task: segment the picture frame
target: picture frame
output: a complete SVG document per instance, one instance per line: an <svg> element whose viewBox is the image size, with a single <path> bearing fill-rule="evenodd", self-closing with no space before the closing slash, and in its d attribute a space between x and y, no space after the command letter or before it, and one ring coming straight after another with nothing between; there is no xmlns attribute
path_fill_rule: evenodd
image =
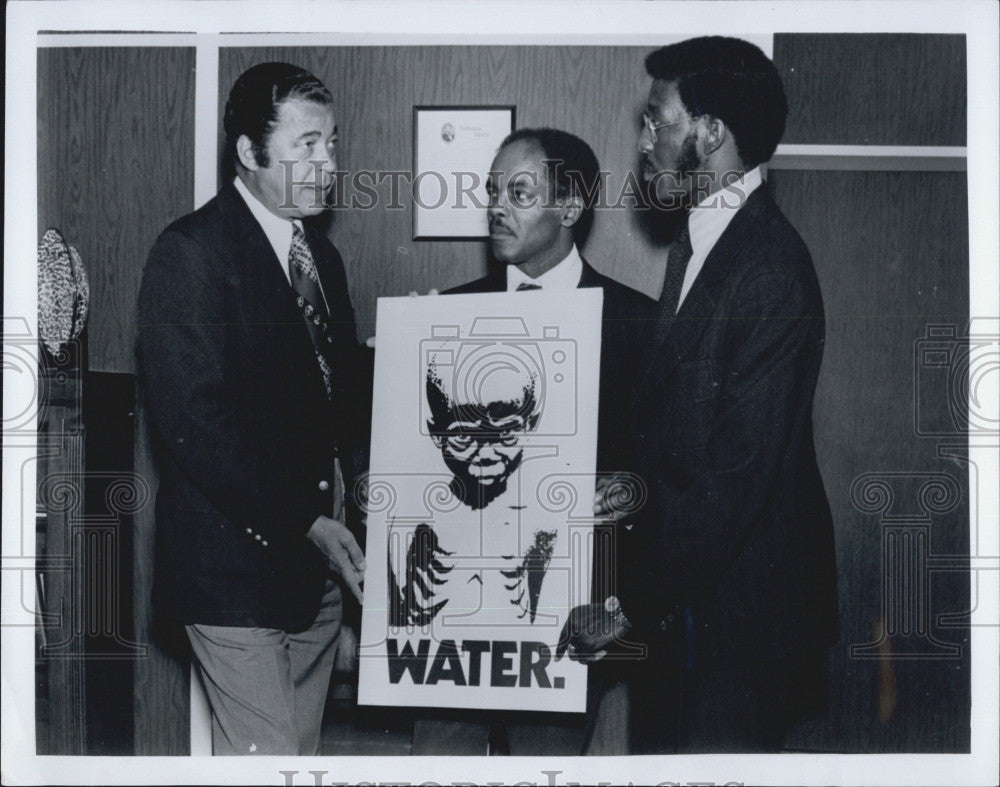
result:
<svg viewBox="0 0 1000 787"><path fill-rule="evenodd" d="M488 236L485 185L487 172L500 144L515 128L516 107L512 105L415 105L413 111L413 241L481 240Z"/></svg>

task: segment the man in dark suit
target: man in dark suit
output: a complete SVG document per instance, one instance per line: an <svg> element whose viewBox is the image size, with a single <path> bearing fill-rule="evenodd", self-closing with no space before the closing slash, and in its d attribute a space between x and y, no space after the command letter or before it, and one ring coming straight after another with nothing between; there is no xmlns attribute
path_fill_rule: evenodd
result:
<svg viewBox="0 0 1000 787"><path fill-rule="evenodd" d="M820 692L824 654L838 635L835 560L831 516L813 448L812 404L824 343L823 303L808 248L772 200L759 168L773 153L783 132L787 106L778 71L758 48L737 39L711 37L685 41L650 53L645 62L652 81L639 144L643 173L660 207L681 207L688 215L669 255L658 319L646 362L638 377L632 411L634 452L643 462L649 504L621 524L620 599L575 609L563 633L572 657L585 660L625 639L645 644L648 657L631 663L633 750L638 753L713 751L768 751L780 749L786 731Z"/></svg>
<svg viewBox="0 0 1000 787"><path fill-rule="evenodd" d="M234 84L225 110L225 130L237 177L200 209L176 221L160 235L149 255L139 298L139 349L141 378L156 447L159 475L154 602L156 609L185 625L212 710L214 754L317 754L323 707L342 623L341 582L359 598L364 559L344 514L343 493L364 462L364 374L342 260L323 232L302 220L323 213L336 165L337 132L329 90L311 74L288 64L266 63L247 70Z"/></svg>
<svg viewBox="0 0 1000 787"><path fill-rule="evenodd" d="M585 141L565 131L548 128L524 128L505 138L492 164L487 185L490 250L500 264L482 278L448 290L445 294L479 293L545 289L603 288L602 337L598 424L599 489L607 488L617 472L627 471L628 381L635 377L649 329L655 320L657 306L653 300L597 272L578 252L592 225L600 180L598 159ZM488 732L492 750L518 755L578 755L587 735L583 717L572 714L496 714L491 723L466 712L441 711L434 720L416 719L413 752L422 754L485 753ZM608 554L598 548L595 555L594 590L603 598L612 579L604 563Z"/></svg>

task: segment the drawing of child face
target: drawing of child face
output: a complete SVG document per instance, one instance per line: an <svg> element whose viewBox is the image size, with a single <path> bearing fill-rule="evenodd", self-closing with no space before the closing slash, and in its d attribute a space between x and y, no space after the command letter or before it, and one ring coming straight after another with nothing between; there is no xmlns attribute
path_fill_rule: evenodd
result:
<svg viewBox="0 0 1000 787"><path fill-rule="evenodd" d="M534 379L525 375L506 374L504 380L493 380L487 401L452 402L433 366L427 375L427 392L433 418L428 424L432 440L441 451L444 462L454 476L451 488L456 497L474 510L483 508L506 490L508 480L520 465L523 455L522 438L537 425L539 415L536 411Z"/></svg>

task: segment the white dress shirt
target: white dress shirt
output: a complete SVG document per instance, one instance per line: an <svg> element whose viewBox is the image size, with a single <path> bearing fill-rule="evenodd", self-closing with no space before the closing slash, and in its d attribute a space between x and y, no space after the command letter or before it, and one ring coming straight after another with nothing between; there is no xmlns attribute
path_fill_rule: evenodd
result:
<svg viewBox="0 0 1000 787"><path fill-rule="evenodd" d="M575 243L570 252L564 259L537 278L533 278L524 273L514 265L507 265L507 292L514 292L520 284L525 283L540 287L544 289L573 289L578 286L583 270L583 263Z"/></svg>
<svg viewBox="0 0 1000 787"><path fill-rule="evenodd" d="M745 203L748 196L763 183L759 166L747 173L739 180L705 198L692 209L688 218L688 226L693 252L687 266L678 304L678 310L694 283L712 249L738 211Z"/></svg>

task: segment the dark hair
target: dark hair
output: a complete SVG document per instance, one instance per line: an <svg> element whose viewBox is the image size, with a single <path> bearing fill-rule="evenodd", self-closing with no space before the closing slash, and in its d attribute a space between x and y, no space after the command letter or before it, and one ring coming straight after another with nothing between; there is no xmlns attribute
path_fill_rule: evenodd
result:
<svg viewBox="0 0 1000 787"><path fill-rule="evenodd" d="M689 39L651 52L645 59L646 70L652 78L676 83L680 97L687 110L694 116L705 114L719 118L731 132L744 165L749 169L770 160L784 132L787 113L787 102L780 77L774 65L758 47L746 41L735 38L713 36Z"/></svg>
<svg viewBox="0 0 1000 787"><path fill-rule="evenodd" d="M541 403L536 397L536 376L530 373L521 390L521 398L508 401L483 402L479 401L463 402L454 401L453 397L448 392L435 363L428 364L426 375L426 395L432 419L427 422L430 435L441 435L447 433L449 427L456 420L473 423L491 420L512 415L519 415L523 417L528 430L533 430L541 414ZM492 366L491 362L487 361L487 367Z"/></svg>
<svg viewBox="0 0 1000 787"><path fill-rule="evenodd" d="M533 141L540 147L547 167L549 182L555 186L555 198L580 197L583 203L583 212L572 228L575 241L580 244L585 240L593 224L594 206L599 197L600 183L599 163L591 147L582 139L566 131L550 128L523 128L512 133L501 142L500 150L517 141Z"/></svg>
<svg viewBox="0 0 1000 787"><path fill-rule="evenodd" d="M255 160L260 166L268 166L267 146L283 102L294 97L325 105L332 104L332 96L324 84L308 71L290 64L278 62L269 62L257 65L244 72L236 81L230 93L225 110L224 121L229 161L237 161L236 142L241 135L245 135L250 139Z"/></svg>

